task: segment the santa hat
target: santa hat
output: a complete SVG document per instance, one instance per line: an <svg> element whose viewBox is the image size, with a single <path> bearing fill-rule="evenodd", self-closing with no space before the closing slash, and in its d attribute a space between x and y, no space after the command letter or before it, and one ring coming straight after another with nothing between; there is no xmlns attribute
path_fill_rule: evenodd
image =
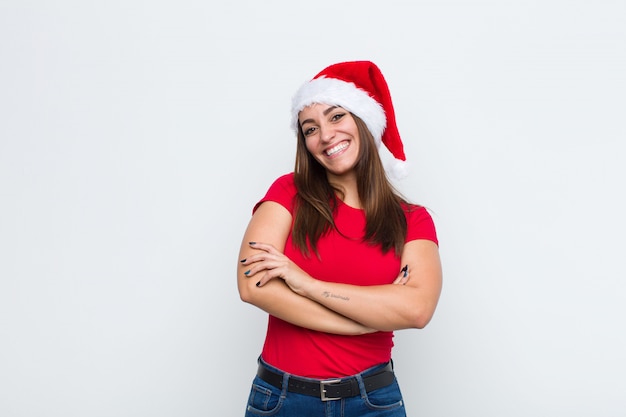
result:
<svg viewBox="0 0 626 417"><path fill-rule="evenodd" d="M377 146L384 144L394 157L394 164L386 169L391 178L401 178L407 175L406 159L401 139L396 125L395 114L388 86L379 68L373 63L369 61L354 61L334 64L326 68L299 89L292 100L292 127L297 133L298 129L298 115L301 110L314 103L321 103L340 106L362 119L373 136Z"/></svg>

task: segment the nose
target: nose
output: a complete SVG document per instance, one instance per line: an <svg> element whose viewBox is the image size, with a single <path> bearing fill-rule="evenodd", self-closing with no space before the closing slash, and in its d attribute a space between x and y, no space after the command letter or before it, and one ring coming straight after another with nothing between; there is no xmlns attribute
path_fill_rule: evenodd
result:
<svg viewBox="0 0 626 417"><path fill-rule="evenodd" d="M335 129L330 125L320 126L320 137L323 142L329 142L334 138L335 134Z"/></svg>

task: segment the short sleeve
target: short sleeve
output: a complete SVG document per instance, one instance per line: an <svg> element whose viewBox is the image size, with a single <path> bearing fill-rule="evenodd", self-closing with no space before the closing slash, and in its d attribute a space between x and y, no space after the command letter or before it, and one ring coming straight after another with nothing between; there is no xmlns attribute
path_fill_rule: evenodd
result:
<svg viewBox="0 0 626 417"><path fill-rule="evenodd" d="M296 190L293 173L289 173L282 176L275 180L269 188L264 197L256 203L253 209L253 214L262 202L268 201L272 201L280 204L288 210L293 215L294 198L296 194Z"/></svg>
<svg viewBox="0 0 626 417"><path fill-rule="evenodd" d="M425 207L419 206L411 206L406 210L407 226L407 235L406 242L422 239L430 240L438 245L438 240L435 226L432 217Z"/></svg>

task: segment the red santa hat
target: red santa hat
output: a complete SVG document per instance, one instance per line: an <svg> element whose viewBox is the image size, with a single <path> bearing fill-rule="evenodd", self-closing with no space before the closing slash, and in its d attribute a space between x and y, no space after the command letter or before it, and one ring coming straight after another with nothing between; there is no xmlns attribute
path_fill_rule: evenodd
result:
<svg viewBox="0 0 626 417"><path fill-rule="evenodd" d="M387 167L388 174L393 178L401 178L406 176L406 160L401 139L396 125L395 114L388 86L379 68L373 63L369 61L354 61L334 64L324 69L297 91L292 101L292 129L298 131L298 115L301 110L314 103L321 103L340 106L362 119L373 136L378 147L383 143L395 158L393 165Z"/></svg>

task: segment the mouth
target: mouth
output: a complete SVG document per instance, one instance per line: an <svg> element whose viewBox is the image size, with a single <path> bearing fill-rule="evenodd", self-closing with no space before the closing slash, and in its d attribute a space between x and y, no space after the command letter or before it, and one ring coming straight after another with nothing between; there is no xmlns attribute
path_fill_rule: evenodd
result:
<svg viewBox="0 0 626 417"><path fill-rule="evenodd" d="M329 157L330 157L340 152L345 149L350 145L347 141L344 141L324 151L325 155Z"/></svg>

